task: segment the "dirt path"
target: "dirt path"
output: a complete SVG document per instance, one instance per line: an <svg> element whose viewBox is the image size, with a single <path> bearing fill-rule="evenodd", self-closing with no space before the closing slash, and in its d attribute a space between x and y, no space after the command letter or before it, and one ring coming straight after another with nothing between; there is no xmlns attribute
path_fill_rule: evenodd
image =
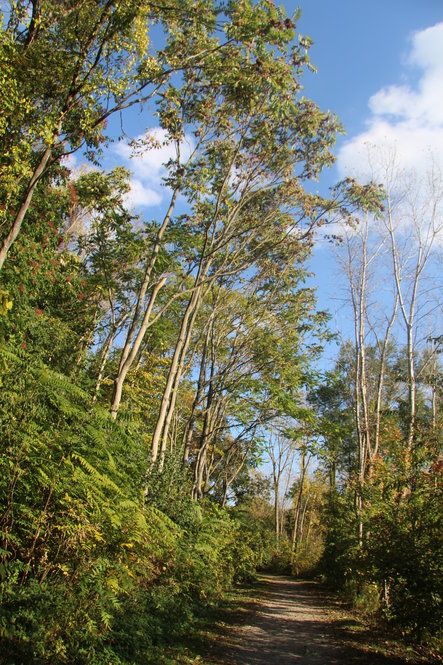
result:
<svg viewBox="0 0 443 665"><path fill-rule="evenodd" d="M399 665L407 661L375 652L346 639L350 621L339 614L331 599L324 595L316 583L293 580L281 577L268 576L262 578L264 585L258 601L247 607L240 607L240 625L229 626L217 640L211 654L204 660L210 665Z"/></svg>

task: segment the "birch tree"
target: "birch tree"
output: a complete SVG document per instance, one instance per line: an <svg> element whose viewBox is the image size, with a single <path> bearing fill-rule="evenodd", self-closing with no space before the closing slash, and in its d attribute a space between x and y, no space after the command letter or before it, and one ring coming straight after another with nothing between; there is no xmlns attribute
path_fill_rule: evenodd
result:
<svg viewBox="0 0 443 665"><path fill-rule="evenodd" d="M388 164L385 173L387 197L387 209L384 222L390 245L392 272L406 339L408 417L406 443L409 453L412 451L416 429L416 361L417 345L427 337L424 333L427 320L435 318L434 313L439 305L438 300L442 282L439 275L432 276L428 271L437 247L443 236L443 183L441 174L435 165L422 177L413 173L401 175L394 162Z"/></svg>
<svg viewBox="0 0 443 665"><path fill-rule="evenodd" d="M379 452L383 392L388 346L398 307L398 297L385 292L376 276L380 269L380 264L386 257L386 237L379 233L377 219L367 213L359 220L355 228L343 228L343 246L337 253L337 258L347 282L346 286L352 313L354 332L354 349L353 376L355 428L357 441L357 462L358 484L355 497L356 509L359 519L360 543L363 537L362 502L362 493L368 475ZM367 357L367 348L370 343L375 344L378 350L378 364L374 383L374 366L368 372ZM382 311L381 318L378 312L381 303ZM374 297L378 291L379 298Z"/></svg>

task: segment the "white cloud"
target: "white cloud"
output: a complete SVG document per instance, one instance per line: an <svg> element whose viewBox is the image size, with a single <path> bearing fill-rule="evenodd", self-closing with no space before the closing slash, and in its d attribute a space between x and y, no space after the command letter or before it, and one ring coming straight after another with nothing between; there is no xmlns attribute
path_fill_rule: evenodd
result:
<svg viewBox="0 0 443 665"><path fill-rule="evenodd" d="M131 191L127 197L128 205L147 207L161 204L168 190L162 181L167 172L164 165L171 159L176 159L176 146L167 140L166 132L160 128L154 128L148 133L157 145L147 146L146 150L134 152L133 148L127 143L118 143L113 149L123 163L133 174L131 181ZM188 158L193 148L192 137L186 136L180 147L182 162ZM144 136L137 136L135 141L143 141Z"/></svg>
<svg viewBox="0 0 443 665"><path fill-rule="evenodd" d="M75 180L83 174L96 170L92 165L88 163L83 161L79 162L77 154L69 154L65 155L61 158L61 164L70 170L70 179Z"/></svg>
<svg viewBox="0 0 443 665"><path fill-rule="evenodd" d="M419 77L415 86L393 84L379 90L369 100L370 115L367 121L367 130L344 143L338 154L338 167L342 175L351 175L361 178L376 176L368 163L368 153L373 145L390 150L395 150L397 165L408 170L425 171L433 158L443 169L443 22L414 34L411 41L411 49L406 60L407 66L418 68Z"/></svg>
<svg viewBox="0 0 443 665"><path fill-rule="evenodd" d="M159 191L145 186L141 181L133 177L130 184L131 188L129 193L125 197L125 205L130 208L142 206L146 207L158 205L162 202L162 197Z"/></svg>
<svg viewBox="0 0 443 665"><path fill-rule="evenodd" d="M75 154L67 154L69 155L64 155L61 159L61 164L65 167L72 171L76 168L77 168L78 163L77 158Z"/></svg>

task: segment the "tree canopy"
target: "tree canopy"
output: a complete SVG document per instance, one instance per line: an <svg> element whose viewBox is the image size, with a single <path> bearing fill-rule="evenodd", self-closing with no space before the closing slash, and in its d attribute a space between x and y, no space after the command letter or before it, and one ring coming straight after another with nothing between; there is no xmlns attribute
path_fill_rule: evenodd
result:
<svg viewBox="0 0 443 665"><path fill-rule="evenodd" d="M343 344L335 370L322 377L316 362L329 338L327 313L318 310L306 267L319 228L341 219L354 234L357 219L375 220L386 212L389 193L373 183L361 185L347 178L325 198L313 192L312 182L334 159L332 151L340 122L303 95L302 76L309 64L310 38L296 34L299 12L291 18L269 1L232 0L228 2L116 0L15 0L4 4L0 35L0 244L0 385L1 663L158 663L189 628L201 608L217 601L234 582L252 579L259 565L299 573L315 562L331 580L361 579L383 591L386 612L413 633L435 633L438 597L428 603L437 567L431 555L436 541L441 380L437 340L426 350L383 337L365 338L368 312L364 279L353 293L360 305L355 344ZM105 170L102 157L111 141L120 141L136 156L167 148L163 171L163 204L152 219L128 204L133 175L121 165ZM395 547L404 537L420 558L421 591L416 591L404 559L389 560L385 533ZM147 130L129 141L118 121L131 107L138 110ZM406 328L409 324L398 268L393 275ZM272 488L260 467L267 455L275 462ZM398 257L394 225L384 216L394 258ZM350 262L348 276L361 275L362 261ZM408 612L403 605L413 592L417 601Z"/></svg>

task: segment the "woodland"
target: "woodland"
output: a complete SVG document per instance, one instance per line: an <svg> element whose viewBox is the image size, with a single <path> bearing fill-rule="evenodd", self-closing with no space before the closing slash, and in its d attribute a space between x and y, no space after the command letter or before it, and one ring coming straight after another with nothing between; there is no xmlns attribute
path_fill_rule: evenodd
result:
<svg viewBox="0 0 443 665"><path fill-rule="evenodd" d="M437 643L441 626L441 372L438 288L429 270L438 253L443 220L443 180L433 164L422 182L395 171L395 156L378 155L386 177L363 185L347 177L323 197L311 185L331 163L340 120L303 96L302 75L310 67L310 39L296 34L297 16L289 17L269 0L157 0L11 0L1 4L0 65L0 503L0 663L112 664L179 662L167 650L191 633L193 624L234 585L254 580L258 569L317 576L414 642ZM163 184L168 199L158 219L140 215L128 203L132 175L122 166L107 171L100 161L110 142L125 141L124 114L150 112L145 135L129 143L134 155L167 148ZM319 237L335 251L347 291L353 338L341 338L334 368L325 371L319 363L323 348L332 343L328 312L320 311L308 279L308 259ZM381 275L387 292L376 304L374 292ZM84 168L72 168L74 154Z"/></svg>

